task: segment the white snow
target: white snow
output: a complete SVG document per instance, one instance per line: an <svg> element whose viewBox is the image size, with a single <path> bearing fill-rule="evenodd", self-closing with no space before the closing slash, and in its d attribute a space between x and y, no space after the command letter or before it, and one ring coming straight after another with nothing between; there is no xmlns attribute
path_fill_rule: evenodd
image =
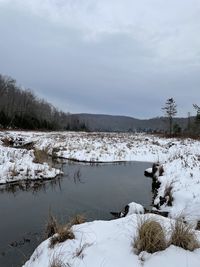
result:
<svg viewBox="0 0 200 267"><path fill-rule="evenodd" d="M80 267L99 267L103 266L108 267L120 267L124 266L129 267L137 267L141 266L148 267L167 267L171 266L192 267L199 267L200 257L200 248L192 252L171 245L166 250L150 254L146 252L142 252L137 256L132 245L137 232L137 224L145 215L133 215L110 221L96 221L73 226L73 231L75 235L75 240L68 240L60 244L56 244L54 248L49 248L49 239L43 242L35 251L28 262L23 267L51 267L50 263L56 258L58 258L62 261L63 266ZM160 216L152 215L165 227L165 231L170 235L171 224L170 220ZM199 232L195 234L200 238Z"/></svg>
<svg viewBox="0 0 200 267"><path fill-rule="evenodd" d="M148 174L152 174L152 168L148 168L145 170Z"/></svg>
<svg viewBox="0 0 200 267"><path fill-rule="evenodd" d="M40 164L34 162L34 155L33 150L30 150L4 146L2 141L0 141L0 184L3 184L11 182L15 182L21 180L51 179L55 177L62 172L58 169L53 168L46 163ZM1 133L0 140L6 137L8 135ZM21 137L21 132L20 135Z"/></svg>
<svg viewBox="0 0 200 267"><path fill-rule="evenodd" d="M125 215L128 216L129 216L133 214L144 214L145 211L143 206L142 205L135 202L132 202L128 204L129 209L127 214Z"/></svg>

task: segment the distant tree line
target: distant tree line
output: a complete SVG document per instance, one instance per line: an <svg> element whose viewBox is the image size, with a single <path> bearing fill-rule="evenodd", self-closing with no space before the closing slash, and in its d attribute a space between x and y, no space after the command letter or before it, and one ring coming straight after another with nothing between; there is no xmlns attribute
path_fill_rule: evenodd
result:
<svg viewBox="0 0 200 267"><path fill-rule="evenodd" d="M30 129L34 130L38 129L51 130L86 130L85 124L79 122L78 117L74 116L72 117L69 113L65 113L60 111L51 104L44 100L37 97L31 90L27 89L23 89L17 85L16 81L10 77L4 76L0 74L0 128L11 128Z"/></svg>

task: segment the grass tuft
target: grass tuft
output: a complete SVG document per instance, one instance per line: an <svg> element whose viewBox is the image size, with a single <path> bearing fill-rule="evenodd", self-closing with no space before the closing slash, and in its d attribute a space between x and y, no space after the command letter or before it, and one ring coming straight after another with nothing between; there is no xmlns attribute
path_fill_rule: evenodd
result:
<svg viewBox="0 0 200 267"><path fill-rule="evenodd" d="M84 257L84 250L92 245L88 243L84 243L86 244L80 244L79 248L77 248L75 254L73 258L77 258L76 257L80 259L83 259Z"/></svg>
<svg viewBox="0 0 200 267"><path fill-rule="evenodd" d="M56 218L51 214L49 214L49 216L45 229L45 237L48 238L52 236L58 232L59 225Z"/></svg>
<svg viewBox="0 0 200 267"><path fill-rule="evenodd" d="M75 236L71 228L67 225L60 225L58 228L58 229L57 233L53 236L51 237L50 242L50 248L53 248L56 244L61 243L67 240L75 239Z"/></svg>
<svg viewBox="0 0 200 267"><path fill-rule="evenodd" d="M59 256L54 257L56 256L54 256L49 265L49 267L66 267L70 265L66 265L59 257Z"/></svg>
<svg viewBox="0 0 200 267"><path fill-rule="evenodd" d="M70 220L69 223L63 225L59 224L55 217L50 214L49 217L46 227L45 233L47 238L51 237L50 239L50 243L49 247L52 248L53 248L55 244L64 242L65 241L70 239L74 239L75 237L74 232L73 234L72 226L84 223L86 221L84 216L82 215L77 215Z"/></svg>
<svg viewBox="0 0 200 267"><path fill-rule="evenodd" d="M200 248L200 245L194 231L191 227L190 225L184 223L180 220L176 220L175 224L172 227L172 233L170 241L170 246L172 243L172 245L180 247L186 250L188 250L192 251L198 248Z"/></svg>
<svg viewBox="0 0 200 267"><path fill-rule="evenodd" d="M4 138L0 140L2 141L4 146L8 147L12 147L14 143L14 140L13 139L8 137L4 137Z"/></svg>
<svg viewBox="0 0 200 267"><path fill-rule="evenodd" d="M143 220L138 223L138 232L136 237L133 243L133 246L136 250L137 254L139 254L143 251L147 251L148 253L152 253L166 249L167 245L166 239L165 238L165 234L163 229L159 222L152 218L148 218Z"/></svg>
<svg viewBox="0 0 200 267"><path fill-rule="evenodd" d="M48 162L49 159L47 151L43 149L44 150L42 150L35 148L34 151L34 157L35 157L33 161L34 163L38 163L43 164L44 162Z"/></svg>
<svg viewBox="0 0 200 267"><path fill-rule="evenodd" d="M73 226L74 225L78 225L86 222L86 219L84 215L77 215L75 216L70 220L69 225Z"/></svg>

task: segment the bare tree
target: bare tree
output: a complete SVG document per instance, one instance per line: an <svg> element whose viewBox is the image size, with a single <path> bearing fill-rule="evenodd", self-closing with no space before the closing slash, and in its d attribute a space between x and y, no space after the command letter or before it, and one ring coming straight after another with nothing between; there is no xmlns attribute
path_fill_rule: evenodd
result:
<svg viewBox="0 0 200 267"><path fill-rule="evenodd" d="M168 98L166 102L164 107L161 109L164 111L165 115L168 119L169 123L169 132L170 136L172 135L172 131L173 119L177 113L177 106L174 99L172 98Z"/></svg>

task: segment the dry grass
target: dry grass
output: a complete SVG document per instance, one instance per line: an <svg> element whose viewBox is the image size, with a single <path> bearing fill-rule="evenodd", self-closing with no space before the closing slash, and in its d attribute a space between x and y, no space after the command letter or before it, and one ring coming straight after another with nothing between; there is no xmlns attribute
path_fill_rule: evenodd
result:
<svg viewBox="0 0 200 267"><path fill-rule="evenodd" d="M46 224L45 231L45 237L48 238L52 236L58 232L59 225L57 220L50 212L48 220Z"/></svg>
<svg viewBox="0 0 200 267"><path fill-rule="evenodd" d="M16 165L14 165L13 168L10 169L10 173L11 177L15 177L20 174L19 173L16 169Z"/></svg>
<svg viewBox="0 0 200 267"><path fill-rule="evenodd" d="M33 161L34 163L38 163L43 164L44 162L48 162L49 160L48 154L46 150L42 150L35 148L34 151L34 157L35 157Z"/></svg>
<svg viewBox="0 0 200 267"><path fill-rule="evenodd" d="M14 140L11 138L6 137L0 140L2 141L4 146L8 147L12 147L14 143Z"/></svg>
<svg viewBox="0 0 200 267"><path fill-rule="evenodd" d="M194 231L191 227L191 226L184 223L180 220L176 220L175 224L173 225L172 226L172 233L170 241L170 246L172 243L172 245L180 247L186 250L188 250L192 251L198 248L200 248L200 245Z"/></svg>
<svg viewBox="0 0 200 267"><path fill-rule="evenodd" d="M70 266L66 264L58 257L60 256L54 256L52 260L50 262L49 267L65 267Z"/></svg>
<svg viewBox="0 0 200 267"><path fill-rule="evenodd" d="M77 248L73 258L77 258L82 259L84 258L84 250L92 245L93 244L86 243L84 244L79 244L81 245Z"/></svg>
<svg viewBox="0 0 200 267"><path fill-rule="evenodd" d="M70 226L77 225L81 224L86 222L86 219L84 215L77 215L75 216L70 220L69 224Z"/></svg>
<svg viewBox="0 0 200 267"><path fill-rule="evenodd" d="M56 244L61 243L67 240L70 240L75 238L75 236L71 228L67 225L59 225L58 228L57 232L52 238L51 236L50 243L50 248L53 248Z"/></svg>
<svg viewBox="0 0 200 267"><path fill-rule="evenodd" d="M147 251L148 253L152 253L166 249L167 245L166 239L165 238L165 234L163 229L159 222L152 218L148 218L143 220L138 223L138 231L137 236L133 242L133 246L136 250L137 254L138 254L143 251Z"/></svg>
<svg viewBox="0 0 200 267"><path fill-rule="evenodd" d="M54 158L54 160L58 158L57 153L58 151L59 153L60 149L56 147L57 148L53 148L52 151L52 156L51 154L52 158L53 160Z"/></svg>
<svg viewBox="0 0 200 267"><path fill-rule="evenodd" d="M84 216L82 215L77 215L72 218L69 222L69 223L63 225L59 224L55 217L50 213L49 216L48 222L47 222L45 231L45 235L47 238L51 237L50 240L50 248L53 248L55 244L64 242L65 241L70 239L74 239L75 237L74 232L73 234L72 226L84 223L86 221Z"/></svg>

